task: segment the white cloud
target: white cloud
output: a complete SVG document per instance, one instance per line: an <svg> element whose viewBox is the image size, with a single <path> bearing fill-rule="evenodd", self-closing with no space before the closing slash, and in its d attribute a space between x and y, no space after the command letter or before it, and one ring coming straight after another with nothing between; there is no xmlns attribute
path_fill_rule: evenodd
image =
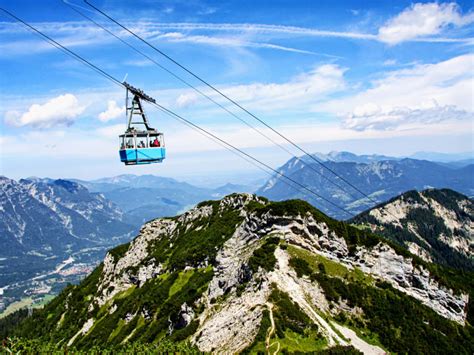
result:
<svg viewBox="0 0 474 355"><path fill-rule="evenodd" d="M233 47L264 48L308 54L320 54L308 50L291 47L273 43L274 40L286 39L294 37L301 38L334 38L379 41L392 44L407 40L438 42L461 42L472 46L473 38L452 38L430 37L449 25L460 26L471 23L474 19L473 13L462 16L456 4L416 4L404 11L381 27L378 34L331 30L321 30L316 28L248 23L187 23L125 22L124 24L136 33L150 40L158 38L162 41L177 42L185 42L209 45ZM101 45L117 43L115 39L93 24L86 21L70 21L66 22L38 22L33 25L41 31L55 34L55 39L67 47ZM4 35L0 44L0 57L24 55L47 51L56 50L53 46L40 40L32 40L28 33L26 38L24 28L20 25L9 22L0 22L0 34ZM116 30L116 34L124 38L129 38L130 34L122 30Z"/></svg>
<svg viewBox="0 0 474 355"><path fill-rule="evenodd" d="M370 128L371 124L380 128L384 126L383 121L387 121L385 126L395 129L398 121L403 126L411 119L429 124L435 124L439 117L472 119L472 112L474 112L474 103L472 97L472 85L474 78L474 55L462 55L445 61L433 64L415 64L411 68L392 71L387 73L381 78L371 83L370 87L354 95L332 100L313 106L313 110L319 112L330 112L344 118L346 127Z"/></svg>
<svg viewBox="0 0 474 355"><path fill-rule="evenodd" d="M153 65L155 64L148 59L138 59L136 60L128 60L123 63L126 65L140 67L144 67Z"/></svg>
<svg viewBox="0 0 474 355"><path fill-rule="evenodd" d="M146 29L167 30L173 29L183 31L207 31L230 32L234 32L252 34L268 34L284 36L290 35L310 37L330 37L341 38L364 39L369 39L376 40L377 36L372 34L355 32L321 30L313 28L309 28L293 26L274 25L247 23L159 23L141 23Z"/></svg>
<svg viewBox="0 0 474 355"><path fill-rule="evenodd" d="M41 159L48 157L49 161L69 159L87 159L92 164L106 158L109 165L120 165L118 158L119 143L117 138L119 134L123 133L124 125L109 125L93 131L76 129L27 132L16 135L0 136L0 148L5 156L26 156L30 158ZM443 122L428 129L413 129L405 131L377 130L355 130L339 126L333 123L317 124L298 124L274 127L299 144L311 144L322 142L357 140L365 140L401 137L423 137L452 136L464 134L470 129L470 124L464 121L456 122ZM165 131L165 138L168 155L167 163L171 163L177 154L188 155L225 149L218 144L181 124L176 124L174 131ZM216 127L210 130L223 139L247 151L258 148L275 148L272 143L264 139L248 128L243 128L240 124L223 127ZM285 145L282 139L275 137L275 141ZM287 156L278 150L285 161Z"/></svg>
<svg viewBox="0 0 474 355"><path fill-rule="evenodd" d="M198 98L196 94L192 92L188 92L190 93L182 94L177 98L176 103L177 107L186 107L191 105L197 102Z"/></svg>
<svg viewBox="0 0 474 355"><path fill-rule="evenodd" d="M105 122L121 117L125 112L125 108L124 106L120 107L118 106L116 101L112 100L109 100L108 103L107 110L104 111L100 113L98 117L100 121Z"/></svg>
<svg viewBox="0 0 474 355"><path fill-rule="evenodd" d="M461 14L459 6L455 3L434 3L419 3L413 4L395 17L391 19L383 26L378 30L378 39L389 44L396 44L404 41L411 40L421 37L436 35L449 26L463 26L474 22L474 14L471 13L465 16Z"/></svg>
<svg viewBox="0 0 474 355"><path fill-rule="evenodd" d="M260 116L298 143L355 139L373 139L422 135L426 137L467 132L471 128L472 116L468 116L474 110L472 98L473 55L465 55L434 64L413 64L407 69L390 71L371 83L370 88L360 89L359 83L349 86L344 77L345 68L332 64L320 65L285 82L265 83L220 87L225 93L256 113L266 113ZM265 141L257 134L240 125L232 125L231 121L224 124L220 118L224 113L202 99L194 103L196 96L193 92L180 89L169 89L149 92L153 97L160 97L160 103L167 107L193 105L192 113L185 116L239 146L250 147L269 147L271 143ZM165 132L167 144L171 152L184 153L217 149L216 145L192 131L178 126L172 126L174 122L150 108L152 121L160 120L160 128ZM82 132L74 136L68 129L66 142L73 141L75 146L64 145L59 142L55 148L61 154L85 154L80 150L86 146L106 150L111 156L116 154L117 146L116 136L124 130L123 124L95 130L88 138L81 138ZM118 103L124 92L118 91L77 94L81 102L87 102L90 115L97 116L106 101L114 98ZM311 123L303 119L331 118L335 115L343 116L343 125L338 120L326 125ZM30 104L11 106L10 113L18 120L21 114L12 112ZM288 122L294 123L294 127L285 127L277 124L283 117ZM48 141L44 136L44 141L37 151L49 154L43 147ZM350 96L344 91L348 89L357 89L358 93ZM337 93L338 99L328 100L328 96ZM213 110L219 114L208 114ZM21 145L15 149L22 150Z"/></svg>
<svg viewBox="0 0 474 355"><path fill-rule="evenodd" d="M385 66L393 66L397 64L397 60L393 59L388 59L384 61L383 64Z"/></svg>
<svg viewBox="0 0 474 355"><path fill-rule="evenodd" d="M153 23L141 23L141 29L143 34L148 36L173 34L178 32L165 32L172 30L185 31L186 33L204 31L244 34L247 39L249 35L255 38L270 38L274 39L294 37L333 38L364 40L369 40L387 42L385 38L380 33L376 34L357 32L330 30L322 30L315 28L248 23L236 23L232 24L226 23L163 23L159 24ZM472 44L473 38L453 38L427 37L417 38L409 38L412 40L428 42L439 42L462 43ZM464 16L459 15L461 20L453 24L460 26L472 23L474 15L471 13ZM388 23L379 30L388 26Z"/></svg>
<svg viewBox="0 0 474 355"><path fill-rule="evenodd" d="M268 112L274 115L277 110L287 109L296 112L309 112L308 105L326 100L329 95L344 90L346 86L344 75L346 69L334 64L324 64L315 67L311 70L295 76L281 83L255 83L243 85L227 86L218 86L220 90L225 94L249 109ZM193 90L176 90L172 91L151 92L152 96L160 97L163 104L169 107L186 107L193 106L199 109L193 112L193 117L200 113L209 116L213 116L225 114L208 100L202 100ZM225 106L229 105L217 95L205 87L199 87L200 90ZM176 100L169 100L174 96Z"/></svg>
<svg viewBox="0 0 474 355"><path fill-rule="evenodd" d="M186 35L180 32L170 32L161 34L153 36L153 40L165 40L176 43L180 42L210 45L219 47L223 46L232 47L239 47L262 48L273 49L304 54L320 54L315 52L291 47L262 42L249 41L239 37L240 36L220 36L198 35Z"/></svg>
<svg viewBox="0 0 474 355"><path fill-rule="evenodd" d="M197 12L198 15L211 15L217 12L217 9L212 7L206 7L208 8L204 8L204 9Z"/></svg>
<svg viewBox="0 0 474 355"><path fill-rule="evenodd" d="M358 131L371 130L411 129L443 122L460 121L464 120L469 122L474 119L474 114L457 108L451 105L439 106L435 101L433 107L420 108L398 107L391 109L385 110L375 104L371 103L356 108L343 123L344 127Z"/></svg>
<svg viewBox="0 0 474 355"><path fill-rule="evenodd" d="M126 128L125 124L116 124L114 125L110 125L99 128L94 131L95 135L101 138L111 139L115 144L115 138L121 134L123 134Z"/></svg>
<svg viewBox="0 0 474 355"><path fill-rule="evenodd" d="M316 67L312 70L294 77L287 82L281 83L258 83L247 85L241 85L222 89L225 94L239 102L245 103L260 110L268 110L273 111L277 109L288 108L296 109L302 104L307 104L317 102L323 100L329 94L343 90L346 86L344 75L345 69L335 64L325 64Z"/></svg>
<svg viewBox="0 0 474 355"><path fill-rule="evenodd" d="M17 111L8 111L5 115L5 122L10 125L20 127L25 126L29 126L37 128L49 128L61 125L70 126L84 110L86 106L81 106L75 96L71 94L64 94L49 100L43 104L35 104L31 105L27 112L22 114Z"/></svg>
<svg viewBox="0 0 474 355"><path fill-rule="evenodd" d="M245 24L211 24L189 23L175 23L161 24L142 22L138 25L134 23L125 23L126 26L139 35L150 40L156 39L179 43L183 42L218 46L260 48L264 48L306 54L318 54L311 51L260 41L261 35L266 34L271 34L278 37L290 35L303 36L313 36L353 38L370 38L376 36L353 33L323 31L294 27ZM36 28L47 33L55 33L55 39L60 43L68 47L114 43L117 41L95 25L86 22L73 21L64 23L50 22L34 23ZM8 22L0 22L0 34L5 34L5 40L0 43L0 56L26 55L56 49L42 40L31 40L28 36L24 39L14 35L24 35L24 29L20 26L12 25ZM234 35L224 36L209 34L184 34L173 30L192 32L208 31L219 32L232 32ZM131 35L123 31L117 31L118 35L125 38ZM249 40L249 36L253 36L254 40Z"/></svg>
<svg viewBox="0 0 474 355"><path fill-rule="evenodd" d="M355 95L325 103L323 107L319 106L315 110L327 110L344 117L343 127L355 130L400 130L427 127L437 125L444 122L464 121L468 123L474 122L474 103L472 99L472 84L474 69L474 55L466 55L453 58L446 61L434 64L416 65L409 69L393 71L373 83L372 87Z"/></svg>
<svg viewBox="0 0 474 355"><path fill-rule="evenodd" d="M44 22L34 23L33 26L39 30L46 33L52 33L55 40L67 47L71 47L85 46L109 43L114 41L113 37L109 36L102 30L96 26L86 22L76 21L68 22ZM23 55L34 54L57 49L40 38L35 40L28 31L25 31L24 25L8 22L0 22L0 33L2 36L2 40L0 44L0 57L7 57L17 55Z"/></svg>

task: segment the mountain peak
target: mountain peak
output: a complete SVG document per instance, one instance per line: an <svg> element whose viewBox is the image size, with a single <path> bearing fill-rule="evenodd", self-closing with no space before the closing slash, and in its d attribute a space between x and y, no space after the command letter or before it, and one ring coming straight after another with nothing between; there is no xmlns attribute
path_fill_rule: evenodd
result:
<svg viewBox="0 0 474 355"><path fill-rule="evenodd" d="M79 190L84 189L86 189L84 187L74 182L68 180L58 179L53 182L54 186L55 185L63 188L67 190L68 192L73 193L77 193Z"/></svg>

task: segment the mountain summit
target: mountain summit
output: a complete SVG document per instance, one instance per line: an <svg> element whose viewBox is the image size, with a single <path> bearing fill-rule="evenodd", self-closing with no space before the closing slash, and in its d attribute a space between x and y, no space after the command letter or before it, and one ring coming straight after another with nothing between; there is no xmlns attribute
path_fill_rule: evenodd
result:
<svg viewBox="0 0 474 355"><path fill-rule="evenodd" d="M301 200L274 202L249 194L234 194L217 201L206 201L178 217L156 219L145 224L134 241L109 251L103 263L78 286L70 286L42 310L35 312L15 329L14 334L85 349L103 344L110 348L132 342L151 343L168 339L175 342L189 341L202 352L316 351L337 346L345 348L354 347L366 353L381 354L386 351L418 353L435 348L440 352L472 353L474 341L471 314L468 310L472 280L461 275L452 275L444 269L424 261L396 245L369 232L332 219Z"/></svg>

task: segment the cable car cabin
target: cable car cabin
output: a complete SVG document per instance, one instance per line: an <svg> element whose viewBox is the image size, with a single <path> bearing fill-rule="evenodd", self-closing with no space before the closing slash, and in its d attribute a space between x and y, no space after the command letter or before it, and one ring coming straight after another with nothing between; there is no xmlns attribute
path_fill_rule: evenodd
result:
<svg viewBox="0 0 474 355"><path fill-rule="evenodd" d="M164 143L164 137L162 133L138 132L128 132L119 136L120 142L120 160L127 165L132 165L156 163L162 162L166 155L166 151Z"/></svg>
<svg viewBox="0 0 474 355"><path fill-rule="evenodd" d="M159 163L165 159L166 153L164 139L164 135L155 129L150 127L140 99L153 103L156 101L147 95L141 90L133 87L124 81L126 89L126 111L128 126L124 134L119 136L120 142L120 148L119 152L121 161L127 165L133 165ZM129 103L129 92L133 95L133 99Z"/></svg>

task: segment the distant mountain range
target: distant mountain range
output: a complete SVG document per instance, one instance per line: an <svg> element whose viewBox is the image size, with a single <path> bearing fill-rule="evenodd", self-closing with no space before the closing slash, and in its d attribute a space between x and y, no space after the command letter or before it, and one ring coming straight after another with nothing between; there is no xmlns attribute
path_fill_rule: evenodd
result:
<svg viewBox="0 0 474 355"><path fill-rule="evenodd" d="M431 152L420 152L404 157L395 157L375 154L367 155L358 155L350 152L342 151L343 152L336 151L332 151L326 154L322 153L315 153L312 155L322 161L345 162L366 163L370 163L378 161L394 160L397 161L405 159L426 160L445 166L459 167L463 167L474 163L474 152L459 154L447 154ZM311 161L311 159L307 157L301 158L306 161Z"/></svg>
<svg viewBox="0 0 474 355"><path fill-rule="evenodd" d="M0 221L0 228L2 239L2 247L0 251L0 257L23 254L34 254L47 257L59 253L102 244L111 244L111 238L120 238L128 235L131 227L123 221L124 217L122 211L100 194L91 193L82 185L66 180L34 179L30 180L24 179L17 181L0 176L0 204L2 211L2 217Z"/></svg>
<svg viewBox="0 0 474 355"><path fill-rule="evenodd" d="M454 153L450 153L428 152L425 151L421 152L417 152L407 157L414 159L427 160L436 162L451 163L461 161L468 161L474 162L474 152Z"/></svg>
<svg viewBox="0 0 474 355"><path fill-rule="evenodd" d="M304 163L293 158L277 170L314 191L329 200L355 214L374 206L375 202L382 202L409 190L421 190L432 187L437 188L450 188L469 196L474 196L474 164L465 165L457 163L439 163L407 158L402 159L377 155L357 155L346 152L333 152L326 155L318 153L314 155L328 167L370 197L372 202L320 165L307 157L300 158ZM315 197L309 196L289 187L281 176L276 175L269 180L256 193L274 200L284 200L294 198L302 198L335 218L346 219L350 216L326 202ZM336 187L332 181L343 188Z"/></svg>
<svg viewBox="0 0 474 355"><path fill-rule="evenodd" d="M91 193L83 186L73 181L31 178L17 181L4 177L0 177L0 311L10 303L31 295L39 296L53 292L57 292L69 282L76 282L98 263L110 247L129 240L136 228L126 222L123 212L114 204L98 193Z"/></svg>
<svg viewBox="0 0 474 355"><path fill-rule="evenodd" d="M151 219L166 216L173 216L190 208L197 203L203 200L214 198L220 198L230 193L237 192L252 192L250 187L242 185L227 184L223 186L212 189L198 187L193 185L170 178L147 175L140 176L127 174L114 177L98 179L90 181L78 180L73 180L88 188L92 192L100 192L108 199L120 207L125 214L128 222L137 226Z"/></svg>

